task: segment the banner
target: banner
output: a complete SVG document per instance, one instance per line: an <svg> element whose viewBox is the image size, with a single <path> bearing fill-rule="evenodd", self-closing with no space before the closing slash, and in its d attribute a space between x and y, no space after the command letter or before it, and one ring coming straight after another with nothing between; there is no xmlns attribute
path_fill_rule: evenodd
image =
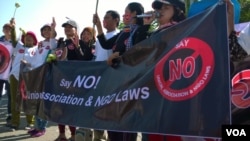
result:
<svg viewBox="0 0 250 141"><path fill-rule="evenodd" d="M54 122L81 127L122 131L191 136L216 137L220 137L221 127L222 124L230 124L231 120L230 105L230 87L228 39L227 35L226 18L226 9L225 5L216 5L205 13L193 17L177 25L167 29L141 42L136 45L122 56L122 60L118 67L114 68L107 65L105 61L101 62L75 61L60 61L53 63L48 63L38 68L31 71L24 71L22 74L24 84L23 88L27 89L25 96L24 103L29 104L39 105L36 112L39 116ZM27 105L24 111L31 111ZM35 100L39 101L39 104L32 102Z"/></svg>
<svg viewBox="0 0 250 141"><path fill-rule="evenodd" d="M13 49L11 48L13 48L11 44L9 43L0 42L0 79L3 80L8 80L9 73L11 65L11 53ZM2 90L1 91L2 93Z"/></svg>

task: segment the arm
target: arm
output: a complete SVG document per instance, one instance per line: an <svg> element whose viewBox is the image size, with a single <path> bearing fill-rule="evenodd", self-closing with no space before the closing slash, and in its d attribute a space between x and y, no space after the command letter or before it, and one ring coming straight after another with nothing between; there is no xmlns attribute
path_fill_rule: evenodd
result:
<svg viewBox="0 0 250 141"><path fill-rule="evenodd" d="M148 33L150 26L149 24L146 25L144 25L138 28L135 35L134 36L134 45L144 40L149 36L149 31Z"/></svg>
<svg viewBox="0 0 250 141"><path fill-rule="evenodd" d="M98 33L98 35L104 34L103 31L102 27L98 14L94 14L93 17L93 24L96 25Z"/></svg>
<svg viewBox="0 0 250 141"><path fill-rule="evenodd" d="M16 34L15 25L15 21L13 17L10 21L10 23L12 26L11 32L11 36L12 46L15 48L17 44Z"/></svg>
<svg viewBox="0 0 250 141"><path fill-rule="evenodd" d="M56 32L55 30L56 26L56 22L54 17L52 18L51 29L51 33L50 37L53 38L55 38L57 33Z"/></svg>
<svg viewBox="0 0 250 141"><path fill-rule="evenodd" d="M121 33L121 32L117 34L111 38L107 40L104 34L98 35L97 37L102 47L102 48L107 49L112 49L118 37Z"/></svg>
<svg viewBox="0 0 250 141"><path fill-rule="evenodd" d="M108 40L106 38L104 34L100 20L98 14L94 14L93 19L93 24L96 25L98 34L97 37L102 47L102 48L107 49L112 49L113 45L114 45L116 40L118 36L117 35L113 37Z"/></svg>

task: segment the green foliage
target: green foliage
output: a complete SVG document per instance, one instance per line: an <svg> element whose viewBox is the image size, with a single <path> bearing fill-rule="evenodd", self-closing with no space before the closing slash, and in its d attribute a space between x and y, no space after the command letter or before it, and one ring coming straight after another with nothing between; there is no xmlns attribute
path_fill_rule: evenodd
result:
<svg viewBox="0 0 250 141"><path fill-rule="evenodd" d="M157 29L158 27L158 23L155 21L154 20L151 24L150 29L149 27L149 32L151 32ZM125 26L123 22L120 22L119 26L118 27L119 30L122 30L124 27Z"/></svg>
<svg viewBox="0 0 250 141"><path fill-rule="evenodd" d="M158 27L159 25L157 21L155 19L151 24L149 30L149 32L151 32L155 31Z"/></svg>
<svg viewBox="0 0 250 141"><path fill-rule="evenodd" d="M240 19L240 23L247 22L249 22L250 20L250 0L238 0L241 6L241 12Z"/></svg>
<svg viewBox="0 0 250 141"><path fill-rule="evenodd" d="M118 26L118 29L121 30L124 28L125 24L122 22L120 22Z"/></svg>

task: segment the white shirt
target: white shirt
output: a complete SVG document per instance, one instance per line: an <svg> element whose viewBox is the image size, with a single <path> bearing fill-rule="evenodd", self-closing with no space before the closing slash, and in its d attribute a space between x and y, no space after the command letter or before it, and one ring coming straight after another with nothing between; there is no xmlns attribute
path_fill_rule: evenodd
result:
<svg viewBox="0 0 250 141"><path fill-rule="evenodd" d="M56 49L57 45L57 40L55 39L51 39L48 41L41 41L41 47L38 48L37 52L38 52L35 59L37 63L36 66L37 67L38 67L44 63L45 62L48 55L51 51L52 50Z"/></svg>
<svg viewBox="0 0 250 141"><path fill-rule="evenodd" d="M24 47L22 43L18 42L18 43L15 49L15 56L13 60L12 67L12 71L11 69L10 75L14 75L17 80L19 80L19 76L21 60L25 60L26 61L30 64L32 69L36 68L42 65L46 60L47 56L51 49L55 49L56 47L57 42L56 39L50 39L50 41L42 41L42 47L34 46L30 48L26 47Z"/></svg>
<svg viewBox="0 0 250 141"><path fill-rule="evenodd" d="M12 68L10 74L10 75L14 75L14 76L18 81L19 79L19 75L21 60L25 60L29 63L30 63L32 68L37 65L36 64L36 63L34 59L37 53L38 47L36 46L30 48L26 47L24 47L22 43L19 42L21 41L19 41L16 46L14 54L15 54L12 64Z"/></svg>
<svg viewBox="0 0 250 141"><path fill-rule="evenodd" d="M108 49L103 49L99 41L97 39L95 49L95 57L96 55L95 61L104 61L108 59L108 58L112 53L112 49L106 50ZM115 30L111 32L106 33L105 35L106 39L108 39L112 37L118 33L119 33L119 30L115 29L117 30Z"/></svg>

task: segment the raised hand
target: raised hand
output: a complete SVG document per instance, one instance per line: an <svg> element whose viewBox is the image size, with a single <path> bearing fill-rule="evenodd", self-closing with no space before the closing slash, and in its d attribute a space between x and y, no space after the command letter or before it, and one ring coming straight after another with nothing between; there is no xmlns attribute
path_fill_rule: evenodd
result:
<svg viewBox="0 0 250 141"><path fill-rule="evenodd" d="M10 23L12 27L15 27L16 23L15 24L15 19L13 18L11 18Z"/></svg>
<svg viewBox="0 0 250 141"><path fill-rule="evenodd" d="M156 16L155 12L154 11L150 11L145 13L146 14L152 14L152 16L151 17L147 17L143 18L144 25L149 25L155 20Z"/></svg>
<svg viewBox="0 0 250 141"><path fill-rule="evenodd" d="M100 20L100 19L97 13L93 15L93 24L95 24L97 28L98 34L98 35L103 34L102 26Z"/></svg>
<svg viewBox="0 0 250 141"><path fill-rule="evenodd" d="M79 44L79 37L77 32L75 32L75 34L73 38L71 38L71 39L73 43L77 48L80 47Z"/></svg>
<svg viewBox="0 0 250 141"><path fill-rule="evenodd" d="M56 31L55 30L56 26L56 22L54 17L52 17L51 30L51 38L55 38L56 36Z"/></svg>
<svg viewBox="0 0 250 141"><path fill-rule="evenodd" d="M55 29L56 25L56 22L54 17L52 17L52 19L51 28Z"/></svg>
<svg viewBox="0 0 250 141"><path fill-rule="evenodd" d="M93 24L98 25L96 26L101 25L100 19L98 15L99 14L94 14L93 17Z"/></svg>

